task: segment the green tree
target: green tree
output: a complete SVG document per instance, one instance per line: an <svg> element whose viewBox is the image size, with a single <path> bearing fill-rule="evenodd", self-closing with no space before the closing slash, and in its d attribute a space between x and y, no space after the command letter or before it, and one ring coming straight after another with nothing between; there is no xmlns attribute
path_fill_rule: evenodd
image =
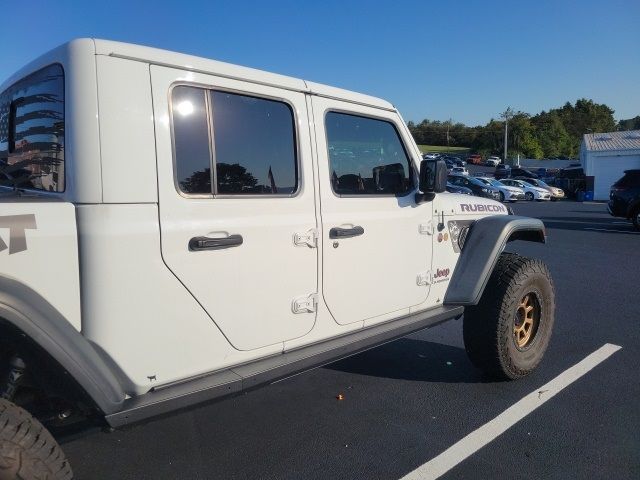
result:
<svg viewBox="0 0 640 480"><path fill-rule="evenodd" d="M619 121L617 126L617 130L624 131L632 130L636 130L640 129L640 115L629 119L624 119Z"/></svg>
<svg viewBox="0 0 640 480"><path fill-rule="evenodd" d="M544 157L574 156L574 152L572 149L572 140L556 110L548 113L543 112L532 119L536 129L536 138L542 150Z"/></svg>
<svg viewBox="0 0 640 480"><path fill-rule="evenodd" d="M510 133L509 136L509 146L510 158L519 154L526 158L542 158L543 154L542 148L536 136L536 130L530 119L530 115L524 112L518 111L514 115L510 121L509 126Z"/></svg>

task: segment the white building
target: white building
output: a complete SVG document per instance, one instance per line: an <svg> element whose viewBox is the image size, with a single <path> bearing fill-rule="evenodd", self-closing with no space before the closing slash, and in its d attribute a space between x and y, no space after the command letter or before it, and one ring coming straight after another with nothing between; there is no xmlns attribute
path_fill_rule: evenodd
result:
<svg viewBox="0 0 640 480"><path fill-rule="evenodd" d="M589 176L593 178L593 184L594 200L608 200L610 189L613 183L623 176L624 170L635 169L640 169L640 130L626 131L604 133L584 134L580 150L580 160L587 178L587 190L591 189Z"/></svg>

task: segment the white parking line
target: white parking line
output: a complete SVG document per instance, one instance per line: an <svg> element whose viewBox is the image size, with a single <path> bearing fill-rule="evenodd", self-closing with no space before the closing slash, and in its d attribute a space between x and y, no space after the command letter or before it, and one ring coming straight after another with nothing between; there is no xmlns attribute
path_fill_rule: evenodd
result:
<svg viewBox="0 0 640 480"><path fill-rule="evenodd" d="M543 386L527 395L495 418L468 435L433 459L419 467L405 476L400 480L430 480L437 479L467 458L485 446L572 383L579 379L622 347L611 344L606 344L572 367L565 371Z"/></svg>

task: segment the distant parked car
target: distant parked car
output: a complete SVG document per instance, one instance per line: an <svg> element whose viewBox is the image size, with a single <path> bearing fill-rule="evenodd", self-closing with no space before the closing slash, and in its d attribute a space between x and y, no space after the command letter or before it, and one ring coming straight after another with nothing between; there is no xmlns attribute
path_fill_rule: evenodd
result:
<svg viewBox="0 0 640 480"><path fill-rule="evenodd" d="M473 194L472 190L466 187L458 185L455 185L447 181L446 186L446 190L451 193L456 193L469 195L473 195Z"/></svg>
<svg viewBox="0 0 640 480"><path fill-rule="evenodd" d="M549 191L551 195L551 201L554 201L565 198L565 192L560 188L552 186L540 179L535 179L523 177L517 177L516 179L520 180L526 183L536 187L543 188Z"/></svg>
<svg viewBox="0 0 640 480"><path fill-rule="evenodd" d="M449 165L463 167L465 166L465 164L460 157L448 155L444 155L446 156L440 157Z"/></svg>
<svg viewBox="0 0 640 480"><path fill-rule="evenodd" d="M497 179L507 178L510 177L511 173L511 167L508 165L506 165L501 164L496 167L496 169L494 173L494 177Z"/></svg>
<svg viewBox="0 0 640 480"><path fill-rule="evenodd" d="M636 230L640 230L640 169L634 170L626 170L624 176L614 183L610 191L610 199L608 205L608 210L611 216L631 219Z"/></svg>
<svg viewBox="0 0 640 480"><path fill-rule="evenodd" d="M434 153L426 153L424 154L423 155L423 159L438 159L440 156L440 154Z"/></svg>
<svg viewBox="0 0 640 480"><path fill-rule="evenodd" d="M538 177L538 175L526 169L519 167L512 167L511 170L511 177L539 178Z"/></svg>
<svg viewBox="0 0 640 480"><path fill-rule="evenodd" d="M508 186L520 188L524 191L526 200L531 201L535 200L540 201L548 201L551 199L551 195L549 191L545 189L541 188L528 184L521 180L509 179L504 179L500 182Z"/></svg>
<svg viewBox="0 0 640 480"><path fill-rule="evenodd" d="M502 202L508 201L510 202L514 202L518 200L525 200L525 192L521 188L504 185L504 184L494 178L482 177L475 177L485 184L498 189L500 194L499 199Z"/></svg>
<svg viewBox="0 0 640 480"><path fill-rule="evenodd" d="M472 191L474 195L488 198L496 200L499 200L500 196L499 190L484 183L477 179L477 178L464 175L450 175L447 180L454 185L468 188Z"/></svg>
<svg viewBox="0 0 640 480"><path fill-rule="evenodd" d="M502 159L501 161L500 157L494 156L490 156L485 162L485 164L488 166L497 166L502 163Z"/></svg>
<svg viewBox="0 0 640 480"><path fill-rule="evenodd" d="M478 154L471 154L473 155L469 155L466 160L467 164L474 164L478 165L482 163L482 157Z"/></svg>
<svg viewBox="0 0 640 480"><path fill-rule="evenodd" d="M568 167L560 170L554 179L553 184L557 187L562 188L567 196L576 197L579 191L585 192L586 188L586 179L583 168L578 163L577 165Z"/></svg>
<svg viewBox="0 0 640 480"><path fill-rule="evenodd" d="M458 166L451 168L451 172L452 174L469 175L469 174L468 170L464 167L456 167Z"/></svg>

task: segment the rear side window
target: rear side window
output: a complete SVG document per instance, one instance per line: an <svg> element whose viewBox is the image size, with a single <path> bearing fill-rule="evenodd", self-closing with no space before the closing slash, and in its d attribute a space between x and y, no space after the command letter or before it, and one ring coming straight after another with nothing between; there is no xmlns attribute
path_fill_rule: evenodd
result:
<svg viewBox="0 0 640 480"><path fill-rule="evenodd" d="M65 190L65 159L64 88L64 75L62 66L55 64L38 71L19 81L0 94L0 185L15 188L60 192Z"/></svg>
<svg viewBox="0 0 640 480"><path fill-rule="evenodd" d="M413 189L413 170L409 159L394 125L387 121L336 112L328 112L325 119L332 189L337 195L402 195Z"/></svg>
<svg viewBox="0 0 640 480"><path fill-rule="evenodd" d="M213 195L290 195L296 192L298 187L298 168L294 119L291 107L284 102L227 92L215 91L189 86L177 86L172 91L172 113L176 177L178 186L183 193Z"/></svg>
<svg viewBox="0 0 640 480"><path fill-rule="evenodd" d="M213 112L214 147L215 157L217 194L293 194L297 188L297 167L293 116L290 106L282 102L225 92L214 91L210 93Z"/></svg>
<svg viewBox="0 0 640 480"><path fill-rule="evenodd" d="M205 90L199 88L179 86L172 91L172 105L174 140L175 162L177 182L181 191L190 194L212 194L212 178L210 145Z"/></svg>

